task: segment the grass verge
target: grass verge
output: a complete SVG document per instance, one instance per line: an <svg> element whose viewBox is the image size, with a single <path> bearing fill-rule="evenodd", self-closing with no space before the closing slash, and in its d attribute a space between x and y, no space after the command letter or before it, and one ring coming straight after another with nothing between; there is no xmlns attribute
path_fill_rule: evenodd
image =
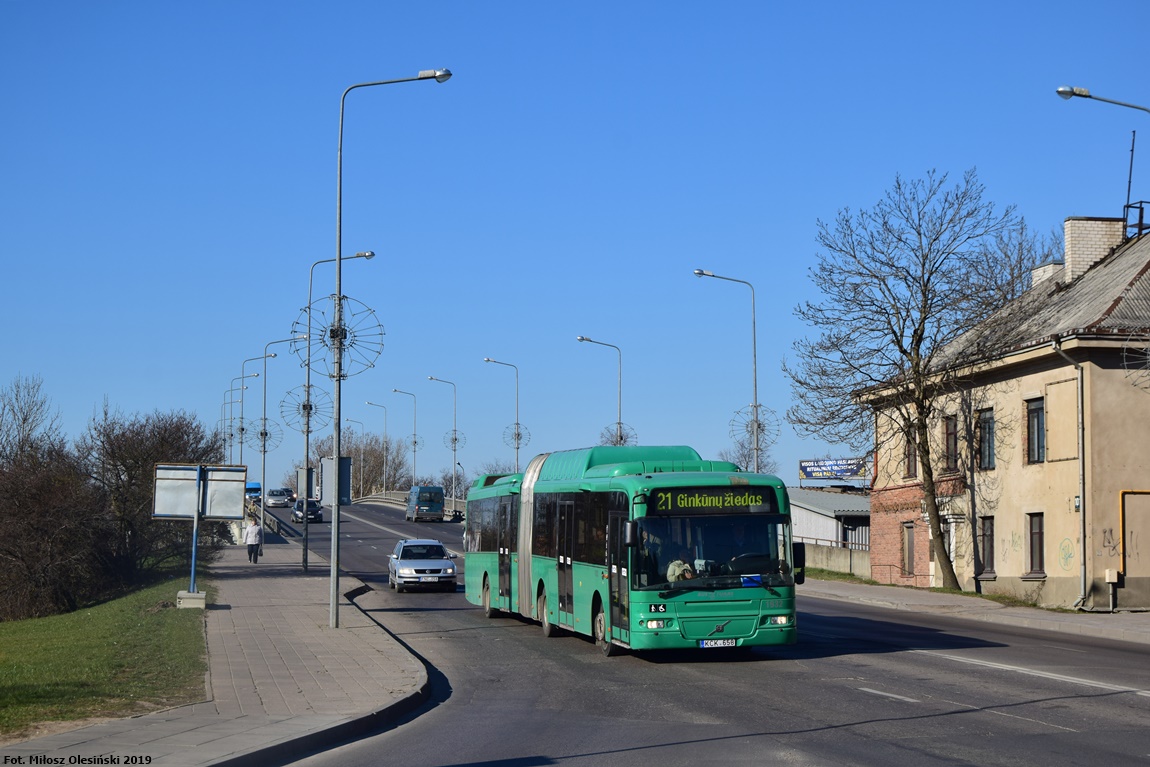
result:
<svg viewBox="0 0 1150 767"><path fill-rule="evenodd" d="M176 577L100 604L63 615L0 624L0 736L16 736L36 723L84 719L91 717L124 717L204 699L206 660L203 610L175 608L177 592L187 586Z"/></svg>

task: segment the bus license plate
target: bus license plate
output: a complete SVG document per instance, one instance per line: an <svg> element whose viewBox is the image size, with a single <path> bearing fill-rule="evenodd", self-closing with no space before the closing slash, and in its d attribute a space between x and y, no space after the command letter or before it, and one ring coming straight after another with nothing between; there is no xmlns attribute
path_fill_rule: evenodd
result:
<svg viewBox="0 0 1150 767"><path fill-rule="evenodd" d="M420 582L438 582L438 577L434 576L422 576L419 578Z"/></svg>
<svg viewBox="0 0 1150 767"><path fill-rule="evenodd" d="M736 647L736 639L705 639L700 641L700 647L703 648L730 647Z"/></svg>

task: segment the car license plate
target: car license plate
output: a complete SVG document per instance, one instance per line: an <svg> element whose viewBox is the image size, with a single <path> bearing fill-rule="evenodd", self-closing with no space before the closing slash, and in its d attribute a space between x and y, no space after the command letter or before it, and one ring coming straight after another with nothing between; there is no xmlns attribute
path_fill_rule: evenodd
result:
<svg viewBox="0 0 1150 767"><path fill-rule="evenodd" d="M700 641L700 647L703 648L730 647L736 647L736 639L705 639Z"/></svg>
<svg viewBox="0 0 1150 767"><path fill-rule="evenodd" d="M438 582L438 577L434 576L422 576L419 578L420 582Z"/></svg>

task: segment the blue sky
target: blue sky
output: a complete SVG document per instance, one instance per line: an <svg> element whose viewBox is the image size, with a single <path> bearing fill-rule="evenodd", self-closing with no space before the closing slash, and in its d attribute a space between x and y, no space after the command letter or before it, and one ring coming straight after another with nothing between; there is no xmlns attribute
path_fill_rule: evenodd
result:
<svg viewBox="0 0 1150 767"><path fill-rule="evenodd" d="M626 3L278 3L32 2L0 0L0 72L6 104L0 127L0 235L6 315L0 383L39 375L70 436L78 436L105 400L126 413L185 408L213 426L244 359L261 356L266 343L288 337L305 304L311 263L335 256L336 151L340 93L349 85L450 67L454 79L357 90L349 95L344 134L343 255L370 248L378 257L343 264L343 293L374 309L387 334L381 357L343 385L343 415L382 433L384 403L391 436L411 434L413 391L418 397L419 473L452 464L442 437L452 428L452 391L427 375L456 382L464 468L514 456L501 435L515 419L514 372L482 361L486 356L519 365L521 422L533 436L520 455L592 444L617 415L616 351L575 341L579 334L617 345L623 353L623 419L645 444L690 444L709 458L730 445L729 421L751 401L750 294L742 285L693 277L695 267L749 281L756 287L759 399L781 416L791 400L779 363L805 329L792 317L795 304L810 297L817 220L874 204L896 177L977 169L991 201L1016 205L1034 229L1046 232L1069 216L1119 216L1125 203L1131 131L1150 126L1150 114L1054 94L1059 84L1082 86L1109 98L1150 105L1136 55L1150 7L1130 2ZM785 423L772 453L786 482L797 482L797 461L843 451L797 437ZM268 363L268 413L278 421L280 402L305 376L296 358L284 353ZM284 442L267 456L270 484L303 454L303 436L286 428ZM1134 163L1133 199L1147 198L1145 151ZM334 269L316 267L315 298L334 292ZM259 415L263 379L245 394L245 415Z"/></svg>

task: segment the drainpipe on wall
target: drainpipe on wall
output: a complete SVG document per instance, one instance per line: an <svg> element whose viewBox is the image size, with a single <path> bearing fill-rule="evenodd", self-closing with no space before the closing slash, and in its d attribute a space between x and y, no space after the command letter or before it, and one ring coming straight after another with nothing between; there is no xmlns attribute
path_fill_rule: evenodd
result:
<svg viewBox="0 0 1150 767"><path fill-rule="evenodd" d="M1067 355L1061 348L1059 338L1052 342L1052 349L1074 367L1077 372L1078 462L1079 468L1079 497L1078 510L1080 517L1081 556L1080 577L1080 595L1073 608L1084 609L1087 593L1087 581L1086 560L1087 556L1086 539L1086 518L1085 455L1084 444L1085 440L1084 423L1084 368Z"/></svg>

